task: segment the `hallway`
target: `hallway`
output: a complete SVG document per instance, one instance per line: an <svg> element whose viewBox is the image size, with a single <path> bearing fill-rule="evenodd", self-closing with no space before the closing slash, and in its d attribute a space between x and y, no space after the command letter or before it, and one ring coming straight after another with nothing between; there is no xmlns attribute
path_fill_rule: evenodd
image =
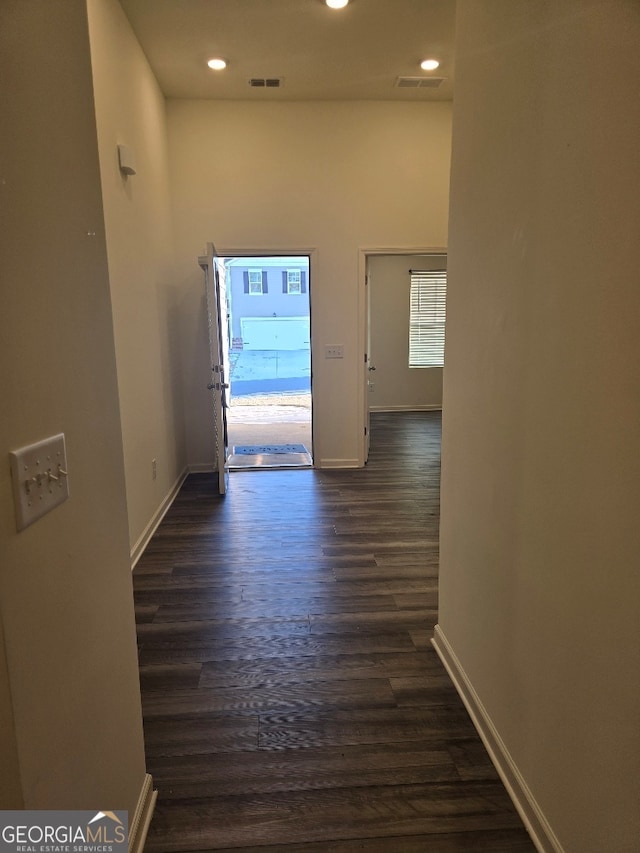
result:
<svg viewBox="0 0 640 853"><path fill-rule="evenodd" d="M209 475L190 476L134 571L147 764L160 795L146 845L147 852L208 850L271 853L442 853L484 851L511 853L535 850L430 642L437 617L440 413L373 414L370 462L361 470L232 472L229 493L223 500L212 494Z"/></svg>

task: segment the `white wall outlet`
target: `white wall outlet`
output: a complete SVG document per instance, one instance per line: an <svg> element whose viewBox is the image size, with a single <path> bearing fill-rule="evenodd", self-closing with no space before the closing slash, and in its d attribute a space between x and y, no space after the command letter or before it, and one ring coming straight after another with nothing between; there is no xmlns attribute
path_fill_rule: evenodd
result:
<svg viewBox="0 0 640 853"><path fill-rule="evenodd" d="M68 474L64 434L62 433L41 441L10 452L10 459L13 487L17 531L22 530L63 502L69 497Z"/></svg>
<svg viewBox="0 0 640 853"><path fill-rule="evenodd" d="M325 345L325 359L337 358L341 358L340 359L344 357L344 349L343 345Z"/></svg>

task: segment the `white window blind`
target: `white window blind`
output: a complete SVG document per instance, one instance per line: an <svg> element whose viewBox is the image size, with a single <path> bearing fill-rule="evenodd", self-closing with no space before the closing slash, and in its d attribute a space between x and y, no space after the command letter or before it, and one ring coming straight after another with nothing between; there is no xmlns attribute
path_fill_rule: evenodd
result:
<svg viewBox="0 0 640 853"><path fill-rule="evenodd" d="M446 270L430 271L418 271L410 270L410 317L409 340L409 367L442 367L444 363L446 292Z"/></svg>

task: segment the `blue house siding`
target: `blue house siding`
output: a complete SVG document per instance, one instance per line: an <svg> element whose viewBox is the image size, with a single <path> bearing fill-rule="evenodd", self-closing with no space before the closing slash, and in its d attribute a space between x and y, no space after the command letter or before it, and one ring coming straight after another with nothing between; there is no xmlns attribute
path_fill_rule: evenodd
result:
<svg viewBox="0 0 640 853"><path fill-rule="evenodd" d="M227 275L232 345L239 349L242 345L243 328L250 325L243 321L262 318L287 319L309 317L309 267L307 259L292 258L290 263L274 265L272 259L235 259L227 263ZM287 286L287 270L295 270L300 272L302 293L289 293ZM261 271L261 293L251 293L249 283L249 271Z"/></svg>

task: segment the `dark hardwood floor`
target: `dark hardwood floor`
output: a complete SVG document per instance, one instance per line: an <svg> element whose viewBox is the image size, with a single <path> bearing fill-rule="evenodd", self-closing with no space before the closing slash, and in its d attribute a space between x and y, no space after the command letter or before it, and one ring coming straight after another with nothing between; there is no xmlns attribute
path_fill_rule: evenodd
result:
<svg viewBox="0 0 640 853"><path fill-rule="evenodd" d="M147 761L160 795L147 842L147 852L212 850L260 853L434 853L535 850L430 642L437 616L440 418L436 413L374 414L370 460L363 471L270 470L233 473L226 498L214 496L208 475L191 475L134 570Z"/></svg>

